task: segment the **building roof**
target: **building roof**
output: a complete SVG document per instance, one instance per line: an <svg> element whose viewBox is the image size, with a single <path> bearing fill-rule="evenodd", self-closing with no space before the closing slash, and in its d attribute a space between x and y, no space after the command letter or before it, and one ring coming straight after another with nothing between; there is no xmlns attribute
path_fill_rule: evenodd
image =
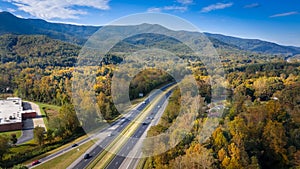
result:
<svg viewBox="0 0 300 169"><path fill-rule="evenodd" d="M23 110L22 106L22 102L21 98L14 97L10 97L5 100L0 100L0 125L3 124L14 123L23 121L22 120L22 114Z"/></svg>

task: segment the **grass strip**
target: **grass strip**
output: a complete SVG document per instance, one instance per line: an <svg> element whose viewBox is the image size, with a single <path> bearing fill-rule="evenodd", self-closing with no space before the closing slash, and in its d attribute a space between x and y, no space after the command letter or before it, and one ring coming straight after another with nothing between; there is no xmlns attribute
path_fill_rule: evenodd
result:
<svg viewBox="0 0 300 169"><path fill-rule="evenodd" d="M42 114L43 118L46 128L49 128L49 125L47 115L45 111L43 110L47 108L52 109L58 111L60 110L60 107L55 105L45 104L47 103L33 102L39 106L41 114Z"/></svg>
<svg viewBox="0 0 300 169"><path fill-rule="evenodd" d="M11 137L11 134L16 134L16 138L19 138L21 136L22 132L22 130L16 130L12 131L0 132L0 135L5 135L9 137Z"/></svg>
<svg viewBox="0 0 300 169"><path fill-rule="evenodd" d="M66 153L59 156L53 159L34 167L36 169L42 169L55 168L59 169L66 168L70 165L90 148L94 143L94 142L95 141L91 140L87 142L86 143L79 146Z"/></svg>
<svg viewBox="0 0 300 169"><path fill-rule="evenodd" d="M141 158L139 161L137 166L136 169L144 169L145 164L147 160L147 158Z"/></svg>

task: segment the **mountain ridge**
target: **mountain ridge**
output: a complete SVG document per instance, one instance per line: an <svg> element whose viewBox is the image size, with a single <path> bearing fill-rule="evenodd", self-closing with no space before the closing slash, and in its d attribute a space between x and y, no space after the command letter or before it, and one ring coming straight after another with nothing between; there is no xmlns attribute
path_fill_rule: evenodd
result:
<svg viewBox="0 0 300 169"><path fill-rule="evenodd" d="M254 39L238 38L236 37L219 34L217 34L207 33L206 31L205 35L219 40L228 44L236 45L237 46L244 50L261 53L283 54L287 54L291 53L293 55L300 53L300 47L292 46L286 46L277 44L277 43L265 41L258 39Z"/></svg>
<svg viewBox="0 0 300 169"><path fill-rule="evenodd" d="M51 38L68 42L75 44L82 45L87 41L89 37L93 35L102 26L92 26L74 25L68 24L47 22L47 21L40 19L29 19L19 18L12 14L8 12L0 12L0 35L6 34L29 35L45 35ZM247 39L224 35L205 32L204 34L211 40L214 45L219 46L223 46L252 52L270 54L284 54L286 58L298 54L300 54L300 47L280 45L272 42L269 42L257 39ZM155 25L155 24L151 26L162 26L160 25ZM145 26L144 24L139 26Z"/></svg>

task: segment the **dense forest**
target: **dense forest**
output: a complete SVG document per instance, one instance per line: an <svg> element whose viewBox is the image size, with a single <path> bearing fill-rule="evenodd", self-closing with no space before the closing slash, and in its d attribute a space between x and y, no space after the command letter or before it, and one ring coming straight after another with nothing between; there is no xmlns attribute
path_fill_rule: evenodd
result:
<svg viewBox="0 0 300 169"><path fill-rule="evenodd" d="M185 137L177 146L162 154L147 158L145 162L144 168L226 168L230 169L239 168L255 169L260 168L300 168L300 146L299 142L300 138L300 109L299 105L300 101L299 93L300 85L299 81L300 63L273 62L275 63L255 64L250 64L234 69L228 69L226 78L229 83L229 88L233 91L227 96L224 112L220 118L211 117L208 111L199 111L197 119L194 122L194 128L189 133L185 133ZM167 130L174 122L178 116L181 99L179 89L173 93L168 106L158 125L151 128L148 133L148 137L155 136ZM219 121L219 125L215 129L210 138L203 142L201 136L204 129L205 122L213 118ZM160 149L163 144L157 144L155 149ZM203 105L202 101L199 105Z"/></svg>

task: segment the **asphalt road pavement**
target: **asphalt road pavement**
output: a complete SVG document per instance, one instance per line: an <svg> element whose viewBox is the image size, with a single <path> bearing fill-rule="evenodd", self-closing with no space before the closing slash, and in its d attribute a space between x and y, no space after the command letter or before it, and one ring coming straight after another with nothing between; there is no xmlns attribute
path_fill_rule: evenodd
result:
<svg viewBox="0 0 300 169"><path fill-rule="evenodd" d="M120 168L120 167L122 163L127 157L131 150L132 150L146 130L151 123L151 121L152 119L159 110L164 103L168 98L172 92L170 91L164 95L166 96L162 98L154 107L154 109L152 109L150 115L145 120L139 127L131 137L138 138L136 139L129 139L123 146L118 153L109 164L106 168L109 169L115 169Z"/></svg>

